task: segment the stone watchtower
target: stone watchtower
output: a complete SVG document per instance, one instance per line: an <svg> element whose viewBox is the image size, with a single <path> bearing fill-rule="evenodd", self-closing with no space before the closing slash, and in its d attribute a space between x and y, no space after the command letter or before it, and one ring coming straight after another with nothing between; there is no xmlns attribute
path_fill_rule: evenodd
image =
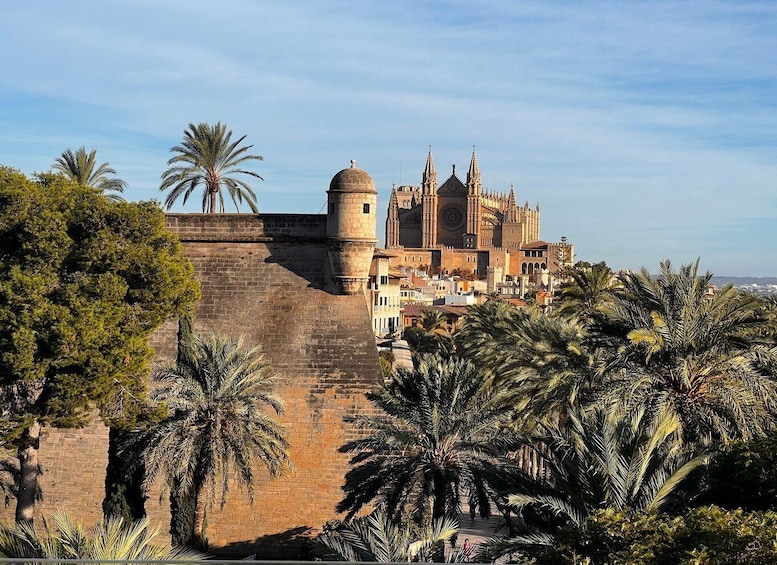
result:
<svg viewBox="0 0 777 565"><path fill-rule="evenodd" d="M376 242L376 215L377 191L371 178L368 173L355 167L355 161L351 160L351 167L338 172L331 180L328 195L327 232L329 261L333 278L340 294L352 295L364 290L369 279L369 270Z"/></svg>

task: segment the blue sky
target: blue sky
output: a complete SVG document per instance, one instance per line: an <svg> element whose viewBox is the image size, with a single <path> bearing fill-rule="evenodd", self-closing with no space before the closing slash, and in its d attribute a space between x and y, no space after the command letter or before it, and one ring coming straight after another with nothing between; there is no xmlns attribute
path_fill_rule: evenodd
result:
<svg viewBox="0 0 777 565"><path fill-rule="evenodd" d="M266 179L255 186L261 211L318 213L323 207L330 178L353 159L372 176L379 191L379 238L383 238L386 205L393 183L418 184L430 144L441 182L455 163L462 173L476 145L484 186L493 190L515 189L519 202L541 203L543 240L556 241L564 234L576 245L577 260L606 261L616 269L647 267L654 271L665 257L678 264L701 258L703 267L719 275L777 276L777 2L692 2L372 1L135 0L131 2L37 0L4 5L0 22L0 162L28 173L47 170L64 148L95 148L129 185L125 196L132 200L160 198L159 177L188 123L223 121L266 159L254 169ZM200 198L194 197L175 211L200 211Z"/></svg>

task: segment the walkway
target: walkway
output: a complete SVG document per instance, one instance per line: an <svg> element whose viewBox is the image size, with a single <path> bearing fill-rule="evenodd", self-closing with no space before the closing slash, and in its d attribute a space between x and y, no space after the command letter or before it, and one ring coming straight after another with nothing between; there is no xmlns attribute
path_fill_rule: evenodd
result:
<svg viewBox="0 0 777 565"><path fill-rule="evenodd" d="M402 340L397 340L392 342L392 350L395 357L394 366L398 368L404 368L409 370L413 370L413 366L411 354L409 347L406 341Z"/></svg>

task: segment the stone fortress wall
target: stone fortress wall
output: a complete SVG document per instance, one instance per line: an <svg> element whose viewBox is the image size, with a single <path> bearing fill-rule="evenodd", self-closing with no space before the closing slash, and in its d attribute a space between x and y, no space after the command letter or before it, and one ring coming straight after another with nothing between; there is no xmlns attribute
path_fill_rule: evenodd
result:
<svg viewBox="0 0 777 565"><path fill-rule="evenodd" d="M285 400L286 412L279 420L288 428L293 471L283 478L271 480L259 469L254 504L249 506L246 493L235 484L222 511L217 503L207 516L210 545L243 554L255 552L282 557L294 557L306 538L335 516L335 506L342 496L341 487L350 456L338 452L339 447L356 436L356 430L342 422L345 417L371 409L364 395L382 379L364 292L344 295L332 271L331 238L327 237L327 215L286 214L172 214L167 217L168 227L178 235L203 290L195 317L196 330L244 337L247 345L259 344L278 378L274 389ZM107 428L98 423L85 430L42 430L40 460L45 472L41 481L45 499L36 508L37 516L50 514L55 508L64 508L87 525L101 518L108 440ZM171 361L175 358L177 321L172 319L157 331L152 340L158 359ZM166 531L169 523L169 507L166 501L160 503L158 487L145 503L151 521ZM374 236L374 203L371 230L360 234L359 247ZM3 511L3 518L13 518L13 505Z"/></svg>

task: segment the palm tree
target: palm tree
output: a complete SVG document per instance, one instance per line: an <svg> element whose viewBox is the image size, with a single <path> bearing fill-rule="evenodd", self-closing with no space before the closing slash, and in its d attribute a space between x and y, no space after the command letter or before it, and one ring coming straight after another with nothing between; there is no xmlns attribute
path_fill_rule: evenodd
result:
<svg viewBox="0 0 777 565"><path fill-rule="evenodd" d="M728 286L709 296L706 291L712 274L699 275L698 264L686 265L674 272L669 261L664 261L659 276L653 278L647 270L620 276L622 288L605 309L608 320L621 330L624 337L618 356L619 371L605 386L609 397L623 404L625 412L645 408L657 417L672 415L680 422L683 440L715 443L758 435L773 424L777 408L777 387L773 375L764 372L764 367L774 367L777 352L770 340L770 314L759 299Z"/></svg>
<svg viewBox="0 0 777 565"><path fill-rule="evenodd" d="M214 335L206 337L193 334L189 350L180 355L176 366L159 367L152 375L158 386L152 394L152 399L167 406L170 414L150 435L144 455L147 486L161 474L168 483L183 492L192 492L195 499L195 508L192 539L204 539L203 523L206 509L216 497L217 478L220 478L221 506L225 504L230 475L233 468L239 481L247 487L249 500L253 502L253 483L255 475L255 463L261 463L273 477L282 474L289 466L288 449L284 428L260 408L265 405L279 415L284 408L281 399L267 389L274 379L257 347L244 352L242 339L227 339Z"/></svg>
<svg viewBox="0 0 777 565"><path fill-rule="evenodd" d="M6 507L11 501L16 498L18 485L18 459L11 456L10 452L5 454L0 451L0 496L3 500Z"/></svg>
<svg viewBox="0 0 777 565"><path fill-rule="evenodd" d="M421 327L408 333L409 340L408 344L415 353L422 354L431 354L450 355L454 349L452 337L447 331L445 315L438 311L425 309L421 314L420 321Z"/></svg>
<svg viewBox="0 0 777 565"><path fill-rule="evenodd" d="M456 350L460 355L469 359L488 374L495 392L495 401L500 401L512 408L518 420L525 422L536 419L556 419L571 405L575 406L587 403L596 397L602 368L601 353L593 346L590 332L574 318L544 315L539 309L517 308L502 300L492 299L481 305L472 306L456 333Z"/></svg>
<svg viewBox="0 0 777 565"><path fill-rule="evenodd" d="M62 174L77 184L97 189L104 192L113 191L122 194L126 186L126 182L117 178L109 178L109 175L115 175L116 171L110 167L108 163L96 164L96 150L91 150L88 154L83 146L74 152L70 149L65 150L52 167L54 171ZM120 194L106 194L107 198L113 201L124 201Z"/></svg>
<svg viewBox="0 0 777 565"><path fill-rule="evenodd" d="M419 321L425 332L446 331L446 318L439 310L430 310L426 309L423 310Z"/></svg>
<svg viewBox="0 0 777 565"><path fill-rule="evenodd" d="M42 531L38 531L30 523L16 523L14 527L0 526L0 557L9 558L23 558L128 561L159 562L172 561L193 561L205 559L204 555L190 550L174 549L152 543L159 530L150 528L148 517L131 524L125 524L121 518L109 518L99 522L89 537L80 524L75 524L64 512L56 512L53 517L57 528L55 532L44 519Z"/></svg>
<svg viewBox="0 0 777 565"><path fill-rule="evenodd" d="M458 524L454 519L448 518L435 522L433 526L419 532L408 524L400 525L391 519L385 512L376 511L369 515L355 519L348 523L325 531L313 540L313 552L319 560L349 562L361 561L385 563L420 562L442 562L444 557L442 553L444 542L455 536L458 530Z"/></svg>
<svg viewBox="0 0 777 565"><path fill-rule="evenodd" d="M500 354L501 358L495 367L496 377L495 383L499 401L508 403L516 413L517 420L526 423L537 420L553 422L562 416L569 407L585 406L596 402L600 394L601 376L606 369L606 359L600 350L593 346L590 333L577 320L551 316L535 315L522 318L520 330L509 336L513 339L510 348Z"/></svg>
<svg viewBox="0 0 777 565"><path fill-rule="evenodd" d="M459 323L454 338L457 353L461 356L470 359L482 367L491 369L502 362L506 348L511 346L514 334L521 332L521 327L526 317L532 315L532 310L525 308L519 309L510 303L498 298L491 298L484 303L467 307L467 314Z"/></svg>
<svg viewBox="0 0 777 565"><path fill-rule="evenodd" d="M527 443L537 449L546 463L549 479L528 475L524 476L521 491L507 497L510 504L520 507L533 506L545 508L579 526L596 509L606 507L636 511L661 510L686 476L709 459L706 454L694 456L690 450L676 448L673 439L679 424L669 416L657 423L644 414L632 420L617 420L603 408L587 413L568 412L564 423L556 426L545 425L537 435L528 439Z"/></svg>
<svg viewBox="0 0 777 565"><path fill-rule="evenodd" d="M556 309L557 313L576 315L584 323L592 321L598 314L600 305L606 300L617 281L613 272L603 261L591 265L580 263L564 270L562 276L566 279L560 286L558 290L559 305Z"/></svg>
<svg viewBox="0 0 777 565"><path fill-rule="evenodd" d="M599 407L590 412L569 411L563 424L545 425L536 433L525 438L526 444L536 450L544 462L545 477L519 471L515 492L507 497L508 503L521 512L531 508L534 528L512 539L493 544L503 554L533 545L549 545L553 543L553 533L559 524L580 528L589 516L598 510L608 508L636 512L661 510L674 498L683 482L692 472L708 462L709 455L678 448L674 439L680 423L669 415L657 422L644 412L629 420L618 419L618 414Z"/></svg>
<svg viewBox="0 0 777 565"><path fill-rule="evenodd" d="M460 489L467 489L484 517L490 515L490 506L494 493L488 479L506 463L505 454L513 445L503 432L509 413L490 402L484 379L475 367L466 361L427 355L417 359L413 372L400 368L391 380L367 395L379 411L378 415L359 415L350 419L367 435L342 446L341 451L354 454L351 463L353 467L346 475L344 488L345 496L336 509L352 516L368 503L379 503L392 518L403 518L410 514L420 524L428 526L435 520L456 516L459 510Z"/></svg>
<svg viewBox="0 0 777 565"><path fill-rule="evenodd" d="M263 181L261 176L252 171L243 169L242 165L251 160L263 160L262 156L247 153L254 145L240 146L245 139L245 135L232 142L232 130L227 131L227 126L219 122L213 126L207 123L190 124L184 132L183 144L172 147L170 151L177 154L166 163L170 166L162 175L161 191L170 191L165 200L165 206L169 209L182 194L184 205L192 192L202 183L204 187L202 203L202 210L209 213L224 212L224 201L223 188L227 191L239 212L239 205L245 199L253 212L257 214L256 195L248 184L232 175L248 175Z"/></svg>

